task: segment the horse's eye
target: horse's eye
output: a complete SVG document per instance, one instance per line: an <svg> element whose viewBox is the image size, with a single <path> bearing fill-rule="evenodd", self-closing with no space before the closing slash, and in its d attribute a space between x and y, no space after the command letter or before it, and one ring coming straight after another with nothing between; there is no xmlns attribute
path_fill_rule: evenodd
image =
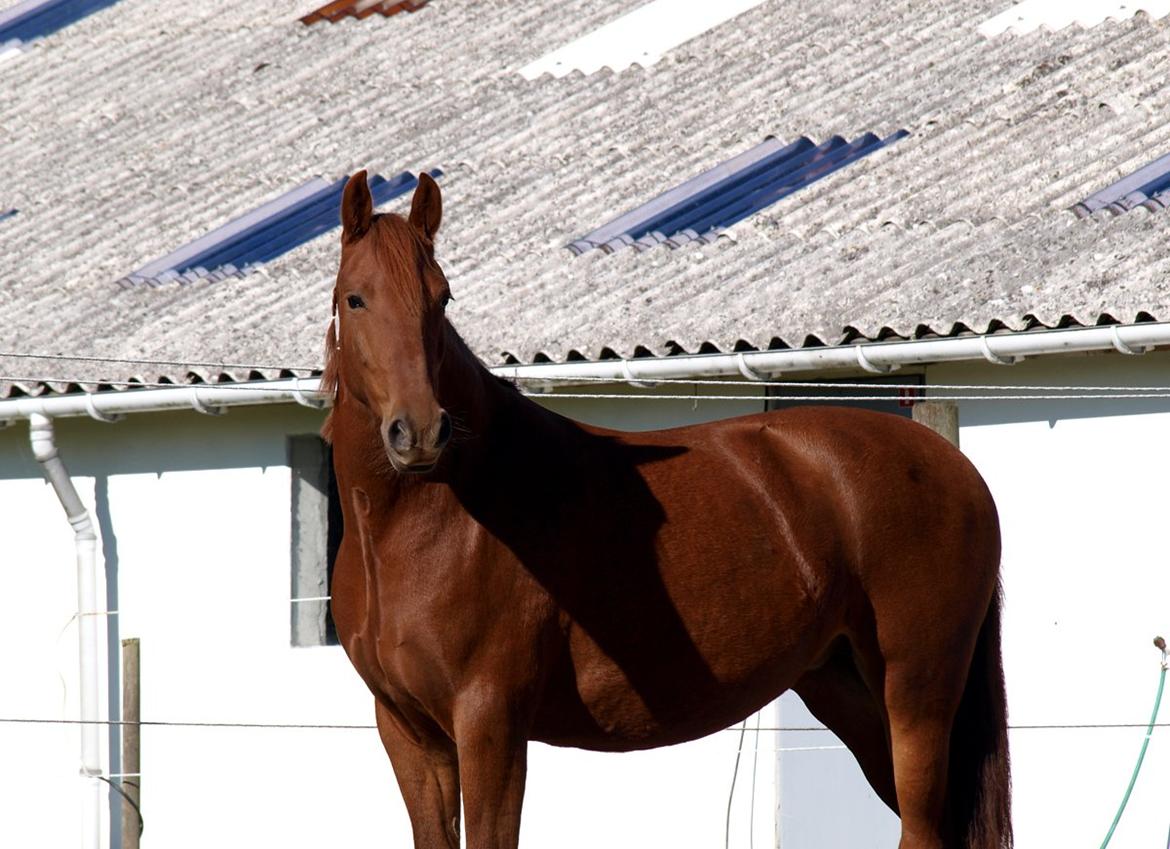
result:
<svg viewBox="0 0 1170 849"><path fill-rule="evenodd" d="M441 298L439 303L441 308L446 309L449 304L453 299L449 293L445 293Z"/></svg>
<svg viewBox="0 0 1170 849"><path fill-rule="evenodd" d="M360 296L351 294L347 298L348 306L352 309L359 309L365 307L365 303Z"/></svg>

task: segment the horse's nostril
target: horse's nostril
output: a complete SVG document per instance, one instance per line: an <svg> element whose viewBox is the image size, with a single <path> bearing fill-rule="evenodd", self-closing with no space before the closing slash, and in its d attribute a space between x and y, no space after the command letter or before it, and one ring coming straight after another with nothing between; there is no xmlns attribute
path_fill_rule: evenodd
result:
<svg viewBox="0 0 1170 849"><path fill-rule="evenodd" d="M387 433L388 439L391 446L398 450L408 450L412 445L411 432L409 426L401 419L396 419L389 425Z"/></svg>
<svg viewBox="0 0 1170 849"><path fill-rule="evenodd" d="M444 410L440 416L439 430L437 436L437 443L439 447L444 446L450 439L452 431L452 424L449 416Z"/></svg>

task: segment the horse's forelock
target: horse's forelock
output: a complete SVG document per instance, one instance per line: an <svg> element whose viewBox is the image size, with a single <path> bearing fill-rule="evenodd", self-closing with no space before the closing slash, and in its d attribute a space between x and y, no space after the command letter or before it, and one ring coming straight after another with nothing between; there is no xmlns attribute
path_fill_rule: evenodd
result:
<svg viewBox="0 0 1170 849"><path fill-rule="evenodd" d="M386 273L385 278L400 284L405 302L415 309L422 309L422 298L421 273L430 252L430 246L421 233L404 218L396 214L389 213L378 216L370 233L378 260Z"/></svg>

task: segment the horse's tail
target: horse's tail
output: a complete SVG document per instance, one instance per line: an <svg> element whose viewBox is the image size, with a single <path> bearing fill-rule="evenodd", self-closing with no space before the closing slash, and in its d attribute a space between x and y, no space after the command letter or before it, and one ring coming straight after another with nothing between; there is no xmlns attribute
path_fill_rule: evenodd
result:
<svg viewBox="0 0 1170 849"><path fill-rule="evenodd" d="M971 849L1012 849L1014 844L1011 819L1011 788L1005 688L1001 652L1001 588L998 584L978 637L967 680L951 735L948 796L951 815L959 845Z"/></svg>

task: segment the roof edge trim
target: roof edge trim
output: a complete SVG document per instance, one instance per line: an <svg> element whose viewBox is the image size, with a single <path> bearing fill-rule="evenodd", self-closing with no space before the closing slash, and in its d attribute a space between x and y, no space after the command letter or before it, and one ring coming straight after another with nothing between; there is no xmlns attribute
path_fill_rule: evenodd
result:
<svg viewBox="0 0 1170 849"><path fill-rule="evenodd" d="M1086 327L842 345L819 348L690 355L615 360L495 366L489 370L500 377L522 380L548 389L554 379L558 386L570 386L575 377L583 382L609 379L618 382L673 378L774 376L805 372L841 370L891 371L903 366L982 360L1004 365L1029 357L1081 352L1114 350L1124 354L1140 354L1156 347L1170 346L1170 322L1146 322ZM321 399L309 399L318 389L318 378L294 378L221 385L188 385L160 388L0 399L0 426L38 414L52 418L89 416L101 420L122 414L295 402L317 408Z"/></svg>

